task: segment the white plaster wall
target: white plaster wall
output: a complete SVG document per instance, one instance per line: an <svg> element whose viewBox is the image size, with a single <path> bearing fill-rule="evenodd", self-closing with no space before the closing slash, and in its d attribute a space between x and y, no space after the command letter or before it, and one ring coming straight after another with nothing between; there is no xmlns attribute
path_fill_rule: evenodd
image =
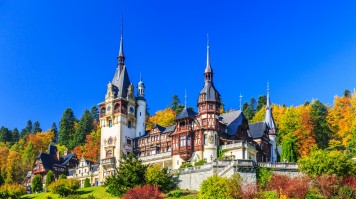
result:
<svg viewBox="0 0 356 199"><path fill-rule="evenodd" d="M209 163L216 159L217 157L217 147L215 138L216 134L216 132L212 130L207 130L203 132L205 136L205 141L204 139L205 144L204 147L203 158ZM213 142L210 141L210 137L211 135L213 139Z"/></svg>
<svg viewBox="0 0 356 199"><path fill-rule="evenodd" d="M137 108L137 113L136 119L137 117L136 124L136 137L138 137L142 135L145 133L145 125L146 107L146 101L142 100L137 100L138 107ZM140 115L141 112L141 117ZM141 135L140 134L141 131Z"/></svg>

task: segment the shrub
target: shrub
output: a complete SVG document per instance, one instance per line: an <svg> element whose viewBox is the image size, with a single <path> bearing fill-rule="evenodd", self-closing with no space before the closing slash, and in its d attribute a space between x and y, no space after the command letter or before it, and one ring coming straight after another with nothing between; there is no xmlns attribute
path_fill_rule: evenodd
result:
<svg viewBox="0 0 356 199"><path fill-rule="evenodd" d="M189 167L192 167L193 165L191 163L187 162L185 163L184 163L180 166L180 170L181 169Z"/></svg>
<svg viewBox="0 0 356 199"><path fill-rule="evenodd" d="M128 190L122 198L123 199L163 199L162 194L157 186L151 185L143 185L145 186L140 186L132 188L133 189Z"/></svg>
<svg viewBox="0 0 356 199"><path fill-rule="evenodd" d="M348 177L344 177L342 181L343 185L347 186L353 189L356 189L356 178L353 176L346 176Z"/></svg>
<svg viewBox="0 0 356 199"><path fill-rule="evenodd" d="M334 175L322 175L324 176L320 176L315 179L316 186L322 195L327 197L328 198L333 197L331 196L336 196L341 183L341 179L338 177Z"/></svg>
<svg viewBox="0 0 356 199"><path fill-rule="evenodd" d="M176 189L176 190L171 191L169 195L170 197L179 198L182 194L180 189Z"/></svg>
<svg viewBox="0 0 356 199"><path fill-rule="evenodd" d="M201 160L200 160L196 162L195 162L194 166L200 166L206 163L208 163L203 159Z"/></svg>
<svg viewBox="0 0 356 199"><path fill-rule="evenodd" d="M341 187L340 187L338 191L338 195L337 195L339 199L343 199L356 198L356 190L353 189L347 186L343 186Z"/></svg>
<svg viewBox="0 0 356 199"><path fill-rule="evenodd" d="M285 175L281 175L275 174L274 176L273 174L271 179L267 185L267 189L275 191L279 193L281 198L282 195L291 198L305 198L308 192L310 185L310 178L305 176L291 178Z"/></svg>
<svg viewBox="0 0 356 199"><path fill-rule="evenodd" d="M242 186L242 198L245 199L249 199L260 198L257 192L257 185L253 183L248 183L250 184L244 184L246 185Z"/></svg>
<svg viewBox="0 0 356 199"><path fill-rule="evenodd" d="M199 198L201 199L220 198L227 198L227 179L223 177L220 177L216 175L213 175L202 182L199 194Z"/></svg>
<svg viewBox="0 0 356 199"><path fill-rule="evenodd" d="M263 189L267 186L268 182L270 182L272 177L273 171L267 168L263 167L257 167L256 176L258 183L259 187Z"/></svg>
<svg viewBox="0 0 356 199"><path fill-rule="evenodd" d="M16 184L5 184L0 187L0 198L18 199L23 195L26 193L25 188L23 186Z"/></svg>
<svg viewBox="0 0 356 199"><path fill-rule="evenodd" d="M62 173L59 177L59 179L67 179L67 176L63 174Z"/></svg>
<svg viewBox="0 0 356 199"><path fill-rule="evenodd" d="M279 199L278 194L276 191L265 191L261 193L263 194L262 195L264 199Z"/></svg>
<svg viewBox="0 0 356 199"><path fill-rule="evenodd" d="M59 179L58 181L54 182L49 186L49 190L53 193L55 194L59 194L61 197L65 197L67 196L75 193L78 188L79 190L79 181L72 179Z"/></svg>
<svg viewBox="0 0 356 199"><path fill-rule="evenodd" d="M55 177L53 171L50 170L46 175L46 181L45 184L47 190L48 188L48 187L51 183L55 181Z"/></svg>
<svg viewBox="0 0 356 199"><path fill-rule="evenodd" d="M44 190L43 189L42 176L38 174L32 179L32 191L36 193L36 192L40 192Z"/></svg>
<svg viewBox="0 0 356 199"><path fill-rule="evenodd" d="M162 169L160 165L155 165L148 167L146 172L145 175L145 179L147 184L150 184L158 186L159 189L166 193L167 193L175 187L174 181L172 175L168 173L168 169L167 167L163 168Z"/></svg>
<svg viewBox="0 0 356 199"><path fill-rule="evenodd" d="M84 182L84 188L91 187L90 180L89 178L86 178Z"/></svg>
<svg viewBox="0 0 356 199"><path fill-rule="evenodd" d="M243 180L241 176L237 173L227 179L227 183L226 187L227 191L227 195L231 198L241 198L242 193L241 186L242 180Z"/></svg>

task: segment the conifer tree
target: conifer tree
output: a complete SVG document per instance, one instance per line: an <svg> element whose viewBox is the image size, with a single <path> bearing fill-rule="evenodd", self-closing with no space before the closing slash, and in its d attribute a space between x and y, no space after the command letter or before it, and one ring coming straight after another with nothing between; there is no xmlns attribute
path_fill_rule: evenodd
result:
<svg viewBox="0 0 356 199"><path fill-rule="evenodd" d="M99 121L99 111L96 105L94 105L91 109L91 113L93 120L98 121Z"/></svg>
<svg viewBox="0 0 356 199"><path fill-rule="evenodd" d="M53 122L51 128L51 130L49 131L53 132L54 136L53 141L54 142L56 143L58 140L58 130L57 126L55 122Z"/></svg>
<svg viewBox="0 0 356 199"><path fill-rule="evenodd" d="M78 129L77 127L76 132L73 137L73 138L69 144L69 148L73 148L76 146L80 146L84 144L85 142L86 135L90 134L90 133L93 129L93 119L91 113L86 109L83 114L81 119L78 124Z"/></svg>
<svg viewBox="0 0 356 199"><path fill-rule="evenodd" d="M318 100L316 100L312 102L311 107L310 114L312 118L313 122L314 129L312 130L315 132L316 140L317 144L319 148L324 149L328 147L328 142L330 139L331 134L331 130L329 128L326 118L328 111L327 107Z"/></svg>
<svg viewBox="0 0 356 199"><path fill-rule="evenodd" d="M7 143L11 141L11 135L9 130L3 126L0 128L0 142L3 142Z"/></svg>
<svg viewBox="0 0 356 199"><path fill-rule="evenodd" d="M46 175L46 180L45 185L48 190L48 187L51 183L55 181L55 177L53 172L51 169Z"/></svg>
<svg viewBox="0 0 356 199"><path fill-rule="evenodd" d="M19 132L17 128L14 128L12 132L11 133L11 140L12 144L17 143L15 142L19 141L19 136L20 138Z"/></svg>
<svg viewBox="0 0 356 199"><path fill-rule="evenodd" d="M64 112L59 124L59 144L62 145L69 147L70 141L72 139L75 132L75 125L76 119L73 112L71 108L67 108Z"/></svg>
<svg viewBox="0 0 356 199"><path fill-rule="evenodd" d="M33 124L32 133L34 134L40 132L42 132L42 128L41 130L39 121L37 121Z"/></svg>
<svg viewBox="0 0 356 199"><path fill-rule="evenodd" d="M256 109L256 112L260 110L262 108L267 104L267 99L266 95L262 95L260 96L259 96Z"/></svg>
<svg viewBox="0 0 356 199"><path fill-rule="evenodd" d="M184 108L184 105L180 104L180 102L179 98L176 94L172 96L171 103L171 109L177 114L181 112Z"/></svg>

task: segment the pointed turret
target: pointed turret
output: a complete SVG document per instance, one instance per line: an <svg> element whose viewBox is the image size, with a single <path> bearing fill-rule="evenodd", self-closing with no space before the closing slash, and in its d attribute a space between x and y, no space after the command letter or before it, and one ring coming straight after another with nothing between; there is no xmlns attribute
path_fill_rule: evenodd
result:
<svg viewBox="0 0 356 199"><path fill-rule="evenodd" d="M125 58L123 48L123 33L121 29L120 42L119 54L117 58L118 60L118 64L120 68L121 71L124 65L124 62Z"/></svg>
<svg viewBox="0 0 356 199"><path fill-rule="evenodd" d="M270 91L269 87L269 83L268 82L267 89L267 98L266 109L265 118L265 122L270 129L270 134L276 134L276 127L274 119L272 114L272 110L270 100L270 96L269 91Z"/></svg>
<svg viewBox="0 0 356 199"><path fill-rule="evenodd" d="M212 81L213 73L210 62L210 52L209 39L207 36L207 59L205 71L204 70L205 81Z"/></svg>

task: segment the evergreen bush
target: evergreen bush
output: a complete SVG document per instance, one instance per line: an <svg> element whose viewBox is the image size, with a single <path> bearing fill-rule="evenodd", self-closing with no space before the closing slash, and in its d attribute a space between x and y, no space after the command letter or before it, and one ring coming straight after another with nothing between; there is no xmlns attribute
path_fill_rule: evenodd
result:
<svg viewBox="0 0 356 199"><path fill-rule="evenodd" d="M72 179L59 179L59 180L54 182L49 186L49 190L53 193L55 194L59 194L62 197L67 197L67 196L75 193L78 188L79 190L79 181Z"/></svg>

